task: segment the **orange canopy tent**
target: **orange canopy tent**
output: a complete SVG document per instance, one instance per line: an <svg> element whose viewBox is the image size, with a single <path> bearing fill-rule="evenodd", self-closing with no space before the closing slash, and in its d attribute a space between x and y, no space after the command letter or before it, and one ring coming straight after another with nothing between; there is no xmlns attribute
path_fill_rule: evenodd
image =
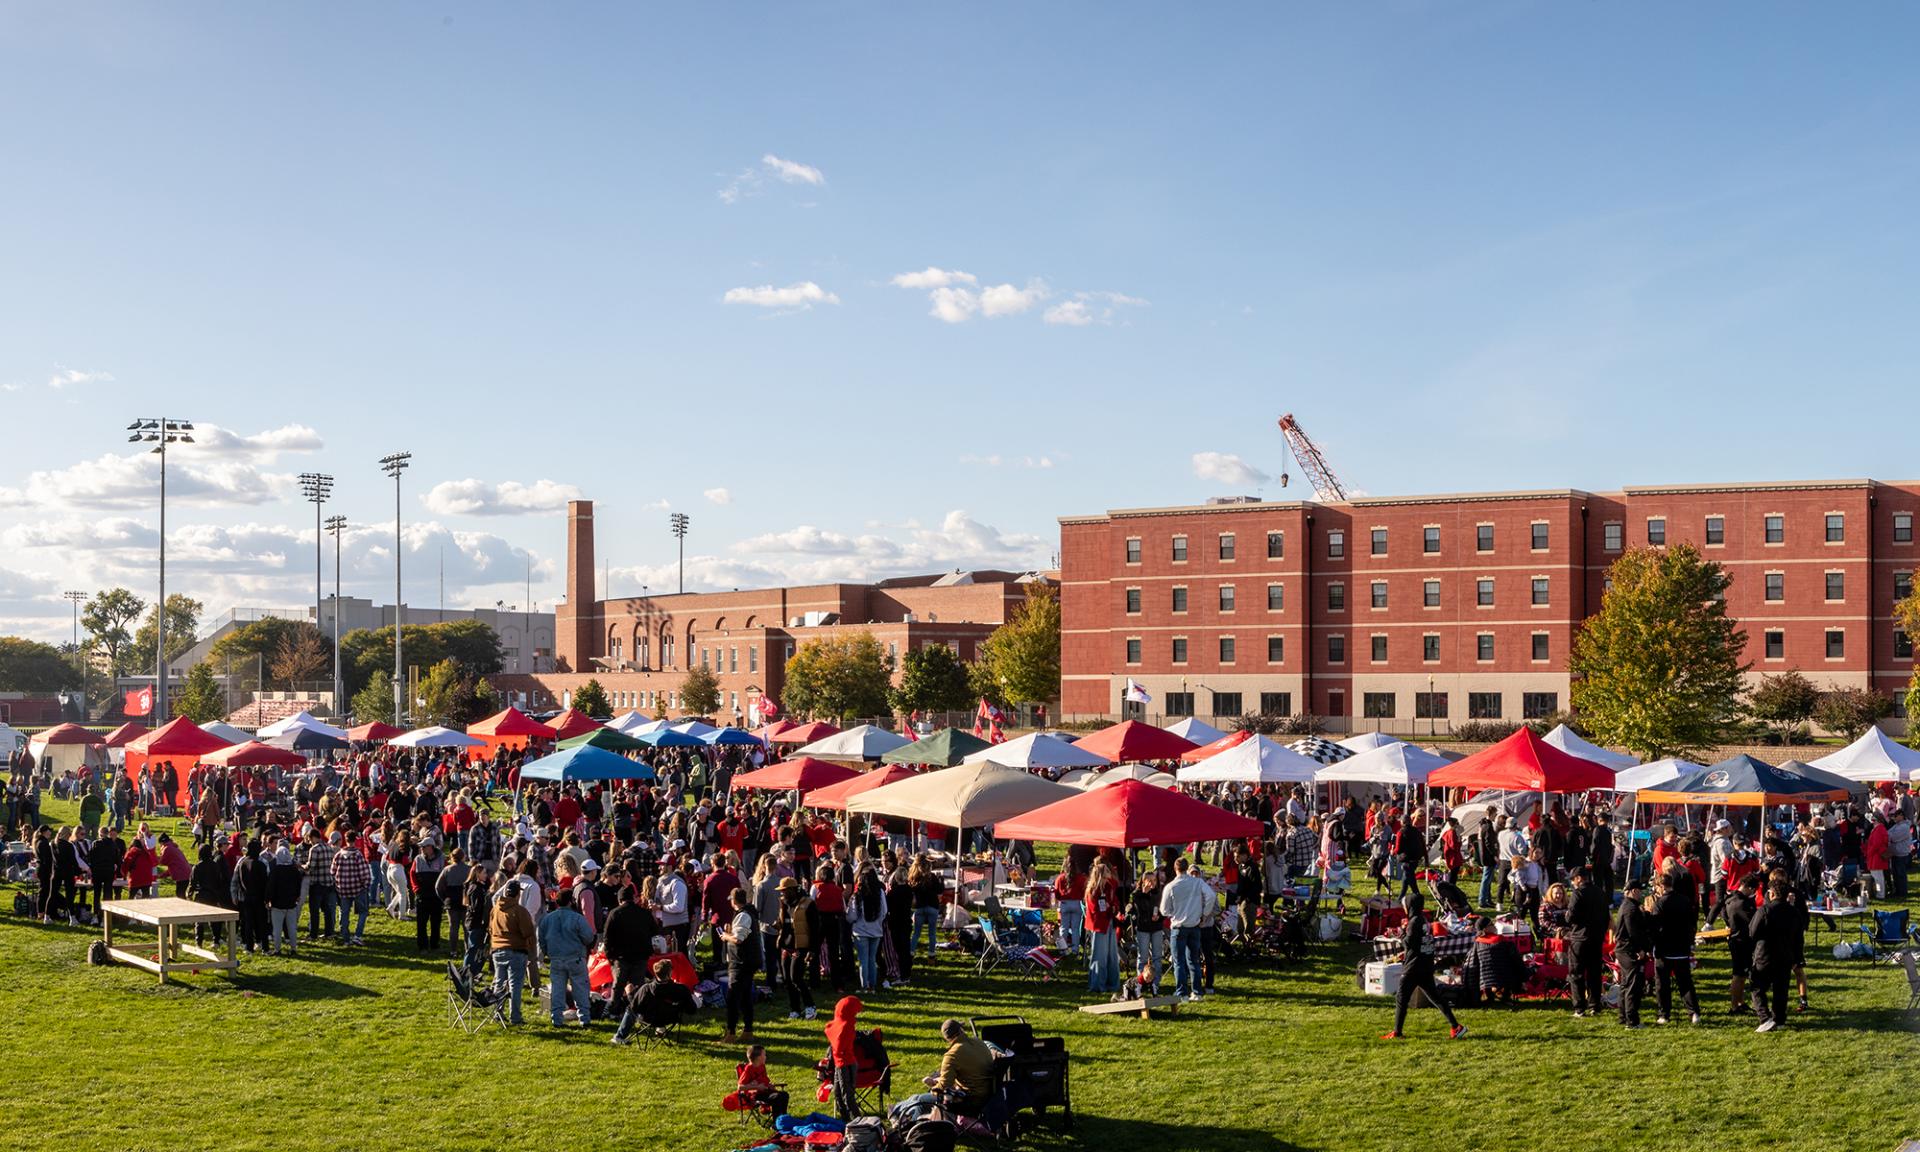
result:
<svg viewBox="0 0 1920 1152"><path fill-rule="evenodd" d="M845 810L849 797L868 790L910 778L919 773L907 764L888 764L846 780L814 788L805 792L802 802L804 806L832 810Z"/></svg>
<svg viewBox="0 0 1920 1152"><path fill-rule="evenodd" d="M177 772L179 785L175 802L183 811L187 803L187 770L207 754L230 746L232 742L203 730L186 717L177 717L160 728L137 738L126 745L126 767L130 776L135 776L143 768L149 769L160 764L171 764Z"/></svg>
<svg viewBox="0 0 1920 1152"><path fill-rule="evenodd" d="M576 709L569 708L549 722L548 726L553 730L558 739L566 739L576 736L587 734L604 726Z"/></svg>
<svg viewBox="0 0 1920 1152"><path fill-rule="evenodd" d="M385 742L405 733L404 729L379 721L373 721L347 730L348 740L356 743Z"/></svg>
<svg viewBox="0 0 1920 1152"><path fill-rule="evenodd" d="M1176 760L1197 747L1193 742L1164 729L1137 721L1126 720L1075 741L1076 748L1104 757L1116 764L1146 761Z"/></svg>
<svg viewBox="0 0 1920 1152"><path fill-rule="evenodd" d="M768 737L769 743L804 745L836 734L841 731L837 726L821 721L797 724Z"/></svg>
<svg viewBox="0 0 1920 1152"><path fill-rule="evenodd" d="M205 754L198 759L201 763L222 767L258 767L271 766L306 767L306 757L301 753L252 740L242 744L234 745Z"/></svg>
<svg viewBox="0 0 1920 1152"><path fill-rule="evenodd" d="M484 742L467 750L467 758L472 761L490 759L501 746L513 750L525 749L533 739L553 740L557 737L554 729L533 719L514 707L510 706L501 712L469 725L466 733Z"/></svg>
<svg viewBox="0 0 1920 1152"><path fill-rule="evenodd" d="M1238 730L1221 738L1182 754L1179 759L1184 764L1193 764L1235 747L1253 737L1255 733L1251 730Z"/></svg>

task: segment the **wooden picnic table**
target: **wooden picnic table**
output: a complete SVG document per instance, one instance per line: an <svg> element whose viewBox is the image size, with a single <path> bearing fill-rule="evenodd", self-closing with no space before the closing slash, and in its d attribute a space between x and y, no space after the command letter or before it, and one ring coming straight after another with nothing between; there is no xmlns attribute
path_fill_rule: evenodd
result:
<svg viewBox="0 0 1920 1152"><path fill-rule="evenodd" d="M151 899L105 901L99 906L107 952L118 961L155 972L163 985L171 971L236 971L239 966L235 940L239 913L235 910L171 897ZM114 917L156 927L159 945L154 955L114 947ZM180 928L207 924L226 924L226 956L180 939Z"/></svg>

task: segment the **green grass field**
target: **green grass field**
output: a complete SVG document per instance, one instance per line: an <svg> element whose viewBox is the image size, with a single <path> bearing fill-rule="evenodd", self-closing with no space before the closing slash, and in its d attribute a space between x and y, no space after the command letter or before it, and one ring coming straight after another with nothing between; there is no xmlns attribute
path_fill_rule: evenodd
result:
<svg viewBox="0 0 1920 1152"><path fill-rule="evenodd" d="M1911 1077L1920 1049L1899 968L1833 960L1826 947L1811 946L1814 1010L1769 1037L1726 1015L1725 960L1713 953L1700 972L1707 1022L1627 1033L1609 1020L1571 1020L1564 1003L1465 1012L1471 1035L1449 1042L1436 1011L1415 1013L1405 1043L1381 1044L1392 1003L1355 990L1356 945L1338 945L1296 968L1225 968L1219 997L1167 1020L1084 1016L1079 980L1036 984L1007 973L981 981L947 959L911 989L876 996L866 1017L886 1030L904 1090L938 1061L937 1022L946 1015L1024 1014L1040 1032L1068 1038L1077 1127L1030 1134L1022 1147L1110 1152L1312 1149L1889 1149L1920 1130ZM93 932L1 918L0 1065L7 1073L8 1126L18 1147L173 1150L541 1147L723 1150L747 1141L720 1105L740 1052L713 1043L721 1024L712 1012L680 1042L648 1052L609 1046L610 1026L555 1032L530 1008L526 1028L471 1037L446 1027L441 964L415 954L411 929L376 913L367 949L303 948L298 959L251 958L236 978L204 974L161 987L153 975L127 967L89 968L83 958ZM806 1101L823 1044L818 1024L789 1023L779 1016L758 1029L777 1072Z"/></svg>

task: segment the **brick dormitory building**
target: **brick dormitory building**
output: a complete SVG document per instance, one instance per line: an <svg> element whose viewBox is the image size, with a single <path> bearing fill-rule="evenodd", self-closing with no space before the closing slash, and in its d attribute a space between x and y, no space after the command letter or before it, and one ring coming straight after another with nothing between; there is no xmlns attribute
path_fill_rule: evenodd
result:
<svg viewBox="0 0 1920 1152"><path fill-rule="evenodd" d="M900 577L871 583L841 583L731 591L599 598L596 594L592 501L573 501L567 509L567 599L555 609L556 672L495 677L497 686L534 707L562 707L588 679L598 679L617 713L633 708L647 714L684 715L677 694L689 669L706 666L716 674L720 691L719 718L749 717L762 695L780 700L786 661L808 640L868 632L897 664L904 653L936 643L952 647L963 661L975 659L978 647L1024 598L1031 583L1049 579L1045 574L979 570Z"/></svg>
<svg viewBox="0 0 1920 1152"><path fill-rule="evenodd" d="M1425 733L1466 719L1533 719L1568 706L1568 652L1579 623L1599 609L1610 563L1629 547L1690 542L1729 572L1728 607L1746 633L1754 675L1797 669L1821 686L1869 686L1899 698L1913 669L1912 645L1891 620L1892 605L1907 594L1916 564L1920 484L1838 479L1824 482L1673 485L1601 493L1561 490L1352 499L1345 502L1226 500L1197 506L1123 510L1061 519L1063 718L1122 714L1124 682L1132 677L1153 696L1147 714L1226 716L1252 712L1318 714L1330 728Z"/></svg>

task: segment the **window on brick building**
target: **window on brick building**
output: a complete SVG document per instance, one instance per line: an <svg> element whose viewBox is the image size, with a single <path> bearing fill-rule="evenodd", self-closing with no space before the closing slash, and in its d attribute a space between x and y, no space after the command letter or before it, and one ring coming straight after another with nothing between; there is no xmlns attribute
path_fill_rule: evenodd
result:
<svg viewBox="0 0 1920 1152"><path fill-rule="evenodd" d="M1127 588L1125 592L1125 611L1129 614L1139 614L1142 610L1142 590L1137 588Z"/></svg>
<svg viewBox="0 0 1920 1152"><path fill-rule="evenodd" d="M1724 518L1719 516L1710 516L1705 519L1704 533L1706 545L1719 545L1724 544Z"/></svg>
<svg viewBox="0 0 1920 1152"><path fill-rule="evenodd" d="M756 646L749 646L747 650L748 652L748 673L757 672L759 667L758 650Z"/></svg>
<svg viewBox="0 0 1920 1152"><path fill-rule="evenodd" d="M1444 692L1415 692L1414 697L1415 719L1443 720L1448 718L1448 694Z"/></svg>
<svg viewBox="0 0 1920 1152"><path fill-rule="evenodd" d="M1476 550L1480 552L1491 552L1494 548L1494 526L1490 524L1478 524L1476 528Z"/></svg>
<svg viewBox="0 0 1920 1152"><path fill-rule="evenodd" d="M1280 611L1284 609L1284 586L1280 584L1269 584L1267 588L1267 607L1269 611Z"/></svg>
<svg viewBox="0 0 1920 1152"><path fill-rule="evenodd" d="M1217 717L1235 717L1243 715L1242 694L1238 692L1212 692L1213 715Z"/></svg>
<svg viewBox="0 0 1920 1152"><path fill-rule="evenodd" d="M1186 638L1176 638L1171 641L1171 662L1178 664L1183 664L1187 662L1188 656L1188 642Z"/></svg>
<svg viewBox="0 0 1920 1152"><path fill-rule="evenodd" d="M1440 636L1436 634L1424 634L1423 639L1423 660L1427 662L1437 662L1440 658Z"/></svg>
<svg viewBox="0 0 1920 1152"><path fill-rule="evenodd" d="M1544 522L1533 522L1531 526L1531 548L1535 551L1545 551L1549 549L1549 525Z"/></svg>
<svg viewBox="0 0 1920 1152"><path fill-rule="evenodd" d="M1235 534L1221 534L1218 539L1218 559L1225 561L1235 560L1236 549Z"/></svg>
<svg viewBox="0 0 1920 1152"><path fill-rule="evenodd" d="M1267 559L1279 559L1284 557L1284 533L1279 531L1269 531L1266 535L1266 541Z"/></svg>
<svg viewBox="0 0 1920 1152"><path fill-rule="evenodd" d="M1764 599L1769 602L1780 602L1784 600L1784 574L1776 572L1764 573Z"/></svg>
<svg viewBox="0 0 1920 1152"><path fill-rule="evenodd" d="M728 651L729 655L729 664L728 669L729 673L735 673L739 672L738 647L730 647Z"/></svg>
<svg viewBox="0 0 1920 1152"><path fill-rule="evenodd" d="M1535 661L1547 661L1550 657L1550 638L1548 634L1542 633L1536 633L1531 635L1531 659Z"/></svg>
<svg viewBox="0 0 1920 1152"><path fill-rule="evenodd" d="M1895 658L1904 660L1913 659L1913 646L1910 638L1904 629L1895 628L1892 634L1892 653Z"/></svg>
<svg viewBox="0 0 1920 1152"><path fill-rule="evenodd" d="M1549 577L1534 577L1531 582L1531 596L1533 605L1540 606L1549 604Z"/></svg>
<svg viewBox="0 0 1920 1152"><path fill-rule="evenodd" d="M1222 584L1218 590L1218 608L1220 612L1232 612L1235 608L1235 586L1230 584Z"/></svg>
<svg viewBox="0 0 1920 1152"><path fill-rule="evenodd" d="M1327 636L1327 661L1332 664L1340 664L1345 662L1345 637L1338 635Z"/></svg>
<svg viewBox="0 0 1920 1152"><path fill-rule="evenodd" d="M1219 663L1224 664L1231 664L1235 662L1236 654L1236 639L1231 636L1221 636L1218 641Z"/></svg>
<svg viewBox="0 0 1920 1152"><path fill-rule="evenodd" d="M1167 692L1164 697L1165 711L1168 716L1179 717L1193 716L1194 712L1194 693L1190 692Z"/></svg>
<svg viewBox="0 0 1920 1152"><path fill-rule="evenodd" d="M1428 526L1423 529L1423 554L1437 554L1440 550L1440 528L1436 526Z"/></svg>
<svg viewBox="0 0 1920 1152"><path fill-rule="evenodd" d="M1172 586L1171 591L1171 611L1176 612L1184 612L1188 610L1188 589L1184 586Z"/></svg>
<svg viewBox="0 0 1920 1152"><path fill-rule="evenodd" d="M1176 562L1185 562L1188 558L1188 538L1183 535L1173 536L1171 542L1171 559Z"/></svg>
<svg viewBox="0 0 1920 1152"><path fill-rule="evenodd" d="M1269 716L1287 716L1292 714L1291 694L1287 692L1262 692L1259 697L1261 714Z"/></svg>
<svg viewBox="0 0 1920 1152"><path fill-rule="evenodd" d="M1845 600L1845 576L1843 572L1826 572L1825 577L1825 599L1830 602Z"/></svg>
<svg viewBox="0 0 1920 1152"><path fill-rule="evenodd" d="M1142 641L1137 638L1130 638L1126 640L1126 664L1140 664L1142 660Z"/></svg>
<svg viewBox="0 0 1920 1152"><path fill-rule="evenodd" d="M1440 606L1441 600L1441 583L1437 580L1424 580L1423 585L1423 606L1431 608Z"/></svg>
<svg viewBox="0 0 1920 1152"><path fill-rule="evenodd" d="M1130 538L1125 541L1125 563L1130 564L1139 564L1142 559L1142 541L1137 538Z"/></svg>
<svg viewBox="0 0 1920 1152"><path fill-rule="evenodd" d="M1483 662L1493 660L1495 654L1493 633L1481 633L1476 635L1476 659Z"/></svg>
<svg viewBox="0 0 1920 1152"><path fill-rule="evenodd" d="M1370 586L1371 607L1377 609L1383 609L1388 607L1388 584L1384 581L1373 581Z"/></svg>
<svg viewBox="0 0 1920 1152"><path fill-rule="evenodd" d="M1526 720L1537 720L1553 715L1558 709L1558 694L1553 692L1528 692L1523 694L1522 718Z"/></svg>
<svg viewBox="0 0 1920 1152"><path fill-rule="evenodd" d="M1662 518L1650 518L1647 522L1647 543L1652 546L1663 546L1666 542L1666 520Z"/></svg>
<svg viewBox="0 0 1920 1152"><path fill-rule="evenodd" d="M1336 582L1328 584L1327 595L1327 606L1329 611L1343 611L1345 607L1345 587L1343 583Z"/></svg>
<svg viewBox="0 0 1920 1152"><path fill-rule="evenodd" d="M1784 659L1785 635L1784 631L1778 630L1769 630L1764 633L1764 643L1765 659L1774 660Z"/></svg>
<svg viewBox="0 0 1920 1152"><path fill-rule="evenodd" d="M1267 640L1267 661L1271 664L1276 664L1284 662L1284 638L1279 636L1269 636Z"/></svg>
<svg viewBox="0 0 1920 1152"><path fill-rule="evenodd" d="M1897 513L1893 515L1892 538L1895 543L1911 543L1913 539L1913 516L1909 513Z"/></svg>
<svg viewBox="0 0 1920 1152"><path fill-rule="evenodd" d="M1912 572L1903 572L1893 573L1893 598L1897 602L1907 599L1912 593Z"/></svg>
<svg viewBox="0 0 1920 1152"><path fill-rule="evenodd" d="M1829 543L1845 542L1845 518L1843 514L1826 514L1825 519L1825 540Z"/></svg>
<svg viewBox="0 0 1920 1152"><path fill-rule="evenodd" d="M1340 559L1345 557L1345 536L1343 531L1337 530L1329 530L1327 540L1327 556L1331 559Z"/></svg>
<svg viewBox="0 0 1920 1152"><path fill-rule="evenodd" d="M1490 578L1483 578L1476 581L1476 605L1482 607L1494 606L1494 580Z"/></svg>
<svg viewBox="0 0 1920 1152"><path fill-rule="evenodd" d="M1388 637L1384 635L1375 635L1370 637L1371 645L1371 661L1378 663L1385 663L1388 658Z"/></svg>
<svg viewBox="0 0 1920 1152"><path fill-rule="evenodd" d="M1370 545L1371 555L1378 556L1388 555L1388 530L1384 528L1373 528L1371 532Z"/></svg>
<svg viewBox="0 0 1920 1152"><path fill-rule="evenodd" d="M1616 522L1609 522L1603 525L1603 547L1605 551L1614 552L1622 551L1623 545L1623 526Z"/></svg>
<svg viewBox="0 0 1920 1152"><path fill-rule="evenodd" d="M1491 719L1501 719L1503 715L1502 694L1497 692L1469 692L1468 697L1468 718L1476 720Z"/></svg>
<svg viewBox="0 0 1920 1152"><path fill-rule="evenodd" d="M1830 629L1825 632L1825 650L1827 659L1842 659L1845 655L1845 631L1840 629Z"/></svg>
<svg viewBox="0 0 1920 1152"><path fill-rule="evenodd" d="M1764 541L1768 544L1780 544L1784 542L1784 515L1766 515L1764 519Z"/></svg>
<svg viewBox="0 0 1920 1152"><path fill-rule="evenodd" d="M1365 692L1363 696L1363 717L1371 719L1391 719L1395 717L1396 694L1391 692Z"/></svg>

